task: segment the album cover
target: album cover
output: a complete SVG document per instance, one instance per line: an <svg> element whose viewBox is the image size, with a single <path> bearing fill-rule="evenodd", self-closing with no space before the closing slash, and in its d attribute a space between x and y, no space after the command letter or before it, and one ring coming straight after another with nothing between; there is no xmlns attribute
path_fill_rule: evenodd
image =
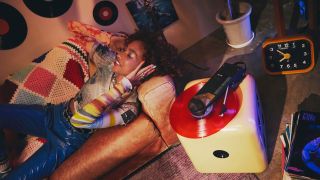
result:
<svg viewBox="0 0 320 180"><path fill-rule="evenodd" d="M130 0L130 1L126 3L126 5L129 11L132 15L139 29L147 30L149 31L156 32L166 27L177 20L179 18L178 17L175 10L171 0Z"/></svg>
<svg viewBox="0 0 320 180"><path fill-rule="evenodd" d="M286 164L285 170L289 173L291 177L302 178L320 178L320 113L312 112L303 111L295 113L292 123L292 130L291 134L292 134L291 144L288 157L288 160Z"/></svg>
<svg viewBox="0 0 320 180"><path fill-rule="evenodd" d="M291 145L292 141L293 135L295 131L298 118L297 118L299 113L295 113L291 115L291 119L290 123L286 123L286 127L283 133L281 133L280 138L280 139L282 143L282 147L283 153L284 163L287 163L288 158Z"/></svg>
<svg viewBox="0 0 320 180"><path fill-rule="evenodd" d="M290 139L288 135L289 130L290 132L289 128L289 124L286 124L286 127L285 132L281 133L280 137L282 144L283 151L285 159L287 162L287 158L289 153L290 145L289 146L290 142Z"/></svg>

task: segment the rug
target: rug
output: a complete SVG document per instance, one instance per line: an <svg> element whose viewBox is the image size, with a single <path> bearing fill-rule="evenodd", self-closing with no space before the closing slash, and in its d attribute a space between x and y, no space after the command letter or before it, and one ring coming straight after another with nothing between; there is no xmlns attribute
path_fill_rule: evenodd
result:
<svg viewBox="0 0 320 180"><path fill-rule="evenodd" d="M258 179L255 174L243 173L200 173L196 171L191 162L189 158L186 154L181 144L176 146L171 148L135 172L127 177L126 179L134 180L149 179L154 179L161 180L168 179L172 180L181 179L187 180L188 179L207 179L214 180L212 179L227 180L256 180Z"/></svg>

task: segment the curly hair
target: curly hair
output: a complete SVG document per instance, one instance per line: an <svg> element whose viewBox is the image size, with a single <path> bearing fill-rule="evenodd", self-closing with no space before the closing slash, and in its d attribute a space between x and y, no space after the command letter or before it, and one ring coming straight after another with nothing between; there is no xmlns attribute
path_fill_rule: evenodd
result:
<svg viewBox="0 0 320 180"><path fill-rule="evenodd" d="M146 66L150 64L153 64L157 66L156 70L153 74L153 76L160 75L168 75L172 77L172 78L176 77L181 76L181 73L179 68L177 64L180 58L175 47L162 38L156 33L140 30L128 36L127 42L128 44L134 41L141 41L144 45L145 53L144 51L144 56L145 62L144 66Z"/></svg>

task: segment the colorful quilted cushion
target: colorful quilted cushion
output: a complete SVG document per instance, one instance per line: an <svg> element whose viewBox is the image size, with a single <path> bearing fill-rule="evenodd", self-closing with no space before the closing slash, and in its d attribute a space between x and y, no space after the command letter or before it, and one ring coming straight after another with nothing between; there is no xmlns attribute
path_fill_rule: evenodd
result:
<svg viewBox="0 0 320 180"><path fill-rule="evenodd" d="M48 103L57 104L65 101L74 96L89 77L88 66L88 54L84 49L81 44L77 43L77 40L71 38L69 39L33 61L29 66L10 76L5 82L2 89L6 89L4 99L11 103L24 104L44 104Z"/></svg>

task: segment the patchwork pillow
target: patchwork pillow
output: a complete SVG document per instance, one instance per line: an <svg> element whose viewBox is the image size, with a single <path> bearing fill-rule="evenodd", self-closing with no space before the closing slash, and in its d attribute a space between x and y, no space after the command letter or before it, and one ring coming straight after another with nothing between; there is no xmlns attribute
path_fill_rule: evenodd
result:
<svg viewBox="0 0 320 180"><path fill-rule="evenodd" d="M43 105L47 103L56 104L66 101L75 95L80 89L84 83L89 78L88 61L87 63L88 54L80 44L78 44L76 39L72 38L69 39L33 61L30 65L8 77L8 78L2 86L3 100L10 103L19 104L41 104Z"/></svg>

